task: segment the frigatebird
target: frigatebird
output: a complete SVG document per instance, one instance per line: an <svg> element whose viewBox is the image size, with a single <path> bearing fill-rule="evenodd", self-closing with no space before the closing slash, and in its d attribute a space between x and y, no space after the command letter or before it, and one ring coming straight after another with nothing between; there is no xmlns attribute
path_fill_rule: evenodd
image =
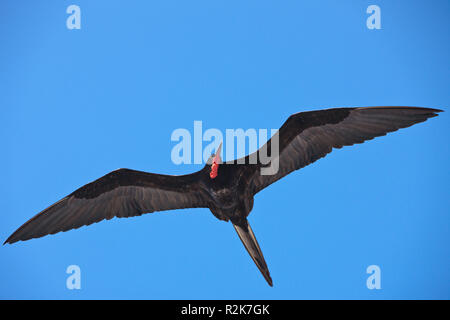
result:
<svg viewBox="0 0 450 320"><path fill-rule="evenodd" d="M188 208L209 208L213 215L222 221L231 221L239 237L256 265L270 286L272 286L272 280L262 252L248 221L247 217L252 209L255 194L293 171L300 169L327 155L333 149L360 143L421 122L438 115L442 110L417 107L357 107L353 108L337 108L297 113L290 116L272 138L257 151L236 161L221 162L221 145L201 170L190 174L177 176L156 174L126 169L115 170L96 180L83 186L41 212L29 220L13 233L4 243L9 243L41 237L46 235L77 228L114 217L130 217L158 211ZM269 167L274 160L278 161L277 169L270 174L263 174L263 170ZM277 154L271 154L272 146L275 142L279 145ZM270 161L266 161L267 155L271 156Z"/></svg>

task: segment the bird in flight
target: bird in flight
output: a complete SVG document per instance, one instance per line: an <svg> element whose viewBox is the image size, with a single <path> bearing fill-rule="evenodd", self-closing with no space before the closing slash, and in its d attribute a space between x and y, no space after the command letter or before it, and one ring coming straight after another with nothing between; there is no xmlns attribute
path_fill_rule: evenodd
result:
<svg viewBox="0 0 450 320"><path fill-rule="evenodd" d="M298 113L291 115L273 137L256 152L235 161L221 163L221 144L202 169L191 174L175 176L150 173L126 169L118 169L80 188L31 218L10 236L4 243L13 243L73 229L115 217L122 218L136 216L151 212L187 208L209 208L213 215L220 220L231 222L246 249L269 285L273 285L271 277L263 254L247 219L252 209L255 194L290 173L304 167L325 156L335 148L357 144L415 124L436 116L442 110L414 107L358 107L354 108L338 108ZM278 153L271 155L270 162L263 161L263 151L267 153L275 141L278 145ZM271 175L262 173L274 160L278 161L277 169Z"/></svg>

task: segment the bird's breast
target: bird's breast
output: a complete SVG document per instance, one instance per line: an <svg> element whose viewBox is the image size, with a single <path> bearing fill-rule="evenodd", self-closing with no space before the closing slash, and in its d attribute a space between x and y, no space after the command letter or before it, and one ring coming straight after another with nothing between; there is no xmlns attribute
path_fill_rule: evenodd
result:
<svg viewBox="0 0 450 320"><path fill-rule="evenodd" d="M236 190L235 190L228 188L222 188L224 189L213 190L211 191L211 195L214 200L214 201L218 207L224 208L228 208L236 206L238 204L239 200L238 194L237 194Z"/></svg>

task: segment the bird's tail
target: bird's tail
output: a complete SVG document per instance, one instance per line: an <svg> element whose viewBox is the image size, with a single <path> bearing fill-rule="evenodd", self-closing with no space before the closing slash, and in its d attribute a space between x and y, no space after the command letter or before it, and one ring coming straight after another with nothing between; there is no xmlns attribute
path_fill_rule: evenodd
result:
<svg viewBox="0 0 450 320"><path fill-rule="evenodd" d="M233 224L234 227L246 249L252 258L258 268L270 286L273 286L272 280L266 263L263 255L258 243L252 230L247 220L246 220L244 224Z"/></svg>

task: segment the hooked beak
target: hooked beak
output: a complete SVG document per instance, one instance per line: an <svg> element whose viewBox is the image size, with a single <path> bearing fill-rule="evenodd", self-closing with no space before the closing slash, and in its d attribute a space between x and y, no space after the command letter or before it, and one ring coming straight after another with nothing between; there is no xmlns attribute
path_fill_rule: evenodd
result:
<svg viewBox="0 0 450 320"><path fill-rule="evenodd" d="M222 146L222 142L221 142L213 159L211 167L210 178L212 179L216 178L218 174L218 170L219 164L221 164L222 163L221 156L220 157Z"/></svg>
<svg viewBox="0 0 450 320"><path fill-rule="evenodd" d="M222 162L221 155L220 157L222 146L222 142L221 142L218 148L215 156L213 160L213 164L214 162L218 164L220 164Z"/></svg>

